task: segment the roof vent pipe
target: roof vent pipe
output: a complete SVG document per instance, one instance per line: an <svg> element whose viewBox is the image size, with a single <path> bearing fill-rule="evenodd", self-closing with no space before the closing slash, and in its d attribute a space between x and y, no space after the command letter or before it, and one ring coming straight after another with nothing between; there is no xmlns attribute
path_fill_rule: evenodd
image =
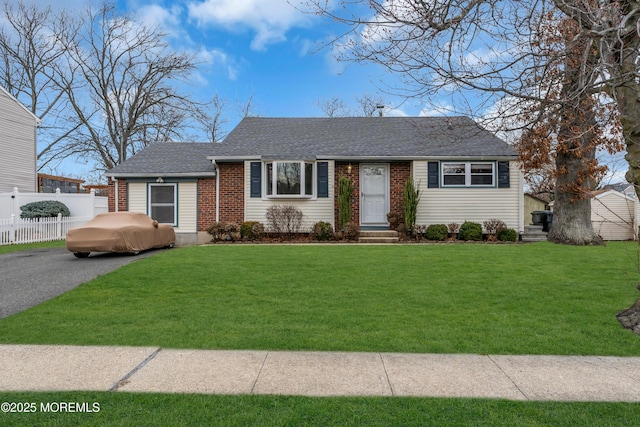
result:
<svg viewBox="0 0 640 427"><path fill-rule="evenodd" d="M379 104L375 106L378 109L378 113L379 117L383 117L383 113L385 106L381 104Z"/></svg>

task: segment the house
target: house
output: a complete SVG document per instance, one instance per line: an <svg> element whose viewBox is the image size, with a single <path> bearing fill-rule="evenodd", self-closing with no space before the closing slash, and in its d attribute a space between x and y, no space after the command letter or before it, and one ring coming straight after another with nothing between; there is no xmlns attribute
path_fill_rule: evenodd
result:
<svg viewBox="0 0 640 427"><path fill-rule="evenodd" d="M337 183L340 176L349 177L355 189L352 199L352 219L363 228L388 227L387 212L402 212L404 184L411 175L422 192L417 214L417 225L471 221L481 222L496 217L520 233L523 229L523 179L517 164L517 155L513 148L466 117L270 118L249 117L242 120L222 143L158 143L150 146L108 172L110 191L110 210L133 210L146 212L159 221L174 224L181 243L207 241L206 228L215 221L259 221L267 225L266 210L274 204L294 205L303 211L306 228L319 221L337 224Z"/></svg>
<svg viewBox="0 0 640 427"><path fill-rule="evenodd" d="M36 134L40 121L36 116L0 85L0 193L11 192L16 187L23 192L37 192L36 165Z"/></svg>
<svg viewBox="0 0 640 427"><path fill-rule="evenodd" d="M591 219L594 230L605 240L632 240L637 238L639 206L637 199L619 191L613 190L599 190L592 192L591 209Z"/></svg>

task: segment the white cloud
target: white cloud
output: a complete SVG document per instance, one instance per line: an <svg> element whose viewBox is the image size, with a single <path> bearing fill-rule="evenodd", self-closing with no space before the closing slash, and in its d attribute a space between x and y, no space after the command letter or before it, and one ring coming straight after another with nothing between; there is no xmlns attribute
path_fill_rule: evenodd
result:
<svg viewBox="0 0 640 427"><path fill-rule="evenodd" d="M446 116L450 115L455 109L451 105L447 104L445 105L441 105L426 107L420 111L419 116L423 117Z"/></svg>
<svg viewBox="0 0 640 427"><path fill-rule="evenodd" d="M303 25L308 20L308 16L295 9L287 0L205 0L200 2L188 3L189 17L197 22L199 26L214 25L221 25L228 29L235 29L239 27L250 28L256 32L250 47L255 50L264 50L267 45L285 41L287 32L290 28Z"/></svg>
<svg viewBox="0 0 640 427"><path fill-rule="evenodd" d="M137 9L136 13L138 21L144 25L151 27L158 27L165 31L172 33L180 32L181 24L180 19L181 9L177 6L167 9L157 5L147 5Z"/></svg>

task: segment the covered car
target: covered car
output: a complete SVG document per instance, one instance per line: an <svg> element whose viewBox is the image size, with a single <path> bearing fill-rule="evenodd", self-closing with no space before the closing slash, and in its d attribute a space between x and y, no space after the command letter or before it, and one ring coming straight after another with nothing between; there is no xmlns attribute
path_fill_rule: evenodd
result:
<svg viewBox="0 0 640 427"><path fill-rule="evenodd" d="M80 258L87 257L92 252L138 253L141 251L154 248L173 247L176 239L175 232L172 226L168 224L160 224L145 214L138 212L113 212L98 215L84 225L70 230L66 237L66 248Z"/></svg>

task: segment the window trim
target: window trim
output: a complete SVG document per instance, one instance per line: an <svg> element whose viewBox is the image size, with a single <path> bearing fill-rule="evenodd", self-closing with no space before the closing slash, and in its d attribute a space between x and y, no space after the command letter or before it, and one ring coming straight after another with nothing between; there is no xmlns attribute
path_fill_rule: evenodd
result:
<svg viewBox="0 0 640 427"><path fill-rule="evenodd" d="M153 183L148 183L147 194L147 203L148 215L154 219L156 219L152 217L152 206L173 206L173 223L165 223L171 225L175 227L178 225L178 183ZM174 190L173 195L173 199L174 199L172 204L166 203L152 203L151 191L155 187L173 187Z"/></svg>
<svg viewBox="0 0 640 427"><path fill-rule="evenodd" d="M442 161L440 164L440 180L441 184L440 187L445 188L495 188L497 179L496 177L497 173L496 161ZM465 169L464 174L465 180L465 184L446 184L445 176L459 176L463 174L445 174L445 167L448 165L454 165L459 164L464 165ZM490 165L492 170L491 174L473 174L471 170L471 165ZM472 184L472 176L491 176L491 184Z"/></svg>
<svg viewBox="0 0 640 427"><path fill-rule="evenodd" d="M263 162L263 199L316 199L318 190L317 185L317 179L318 173L317 162L313 161L295 160L272 160ZM301 174L300 181L300 194L277 194L277 167L279 163L296 163L300 164L300 170ZM306 165L312 165L310 180L311 180L311 194L306 194ZM269 171L271 168L271 177L269 177Z"/></svg>

